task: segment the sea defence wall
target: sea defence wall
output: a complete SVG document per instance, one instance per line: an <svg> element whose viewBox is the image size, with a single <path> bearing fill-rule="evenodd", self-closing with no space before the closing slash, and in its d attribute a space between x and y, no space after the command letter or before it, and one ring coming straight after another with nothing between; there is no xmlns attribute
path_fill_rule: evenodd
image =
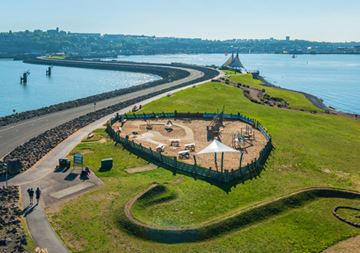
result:
<svg viewBox="0 0 360 253"><path fill-rule="evenodd" d="M196 79L156 91L148 93L148 94L124 101L118 103L102 109L87 114L50 129L43 133L31 139L22 145L19 146L3 158L4 162L12 160L20 160L21 164L20 171L24 171L30 168L39 160L44 156L52 149L76 131L93 122L99 119L129 106L150 98L170 91L214 78L220 73L217 70L195 66L192 68L201 70L204 75ZM0 163L0 181L4 176L6 171L4 163Z"/></svg>
<svg viewBox="0 0 360 253"><path fill-rule="evenodd" d="M25 63L38 64L63 66L72 67L86 68L110 70L133 72L150 74L160 76L160 80L149 82L139 85L127 88L120 89L91 96L61 103L37 109L19 113L12 115L0 117L0 126L4 126L35 117L44 115L50 113L68 109L104 100L129 93L181 79L187 77L190 73L183 69L167 65L157 65L133 63L129 62L113 63L94 61L83 61L79 60L75 61L57 60L50 60L39 58L35 58L33 59L28 59L24 61ZM199 68L194 66L193 65L192 69Z"/></svg>

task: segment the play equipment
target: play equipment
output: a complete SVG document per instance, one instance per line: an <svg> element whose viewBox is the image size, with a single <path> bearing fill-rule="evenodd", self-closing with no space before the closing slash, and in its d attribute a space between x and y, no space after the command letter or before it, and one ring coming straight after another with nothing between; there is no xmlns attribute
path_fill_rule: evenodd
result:
<svg viewBox="0 0 360 253"><path fill-rule="evenodd" d="M153 128L152 123L151 125L150 121L146 121L146 129L148 130L152 130Z"/></svg>
<svg viewBox="0 0 360 253"><path fill-rule="evenodd" d="M175 147L180 147L180 139L170 139L170 146Z"/></svg>
<svg viewBox="0 0 360 253"><path fill-rule="evenodd" d="M167 145L163 144L159 144L156 148L156 151L160 153L165 151L165 146Z"/></svg>
<svg viewBox="0 0 360 253"><path fill-rule="evenodd" d="M168 120L166 124L165 125L165 130L168 131L168 132L173 130L173 126L172 128L173 124L171 121L172 120Z"/></svg>
<svg viewBox="0 0 360 253"><path fill-rule="evenodd" d="M247 140L251 141L255 140L255 133L252 127L247 125L246 126L244 130L243 129L242 127L241 129L241 133L244 137Z"/></svg>
<svg viewBox="0 0 360 253"><path fill-rule="evenodd" d="M224 116L223 118L224 113L224 109L223 107L223 111L220 113L214 116L214 117L209 126L207 126L207 140L210 141L216 139L220 140L221 138L221 131L224 126L223 122Z"/></svg>
<svg viewBox="0 0 360 253"><path fill-rule="evenodd" d="M242 148L242 147L245 141L245 139L242 133L241 132L237 132L233 134L232 139L232 147L237 150L243 149Z"/></svg>
<svg viewBox="0 0 360 253"><path fill-rule="evenodd" d="M179 159L189 159L190 157L190 151L188 150L185 150L178 152L178 155Z"/></svg>
<svg viewBox="0 0 360 253"><path fill-rule="evenodd" d="M122 128L127 121L127 119L123 119L119 122L121 123L121 126Z"/></svg>
<svg viewBox="0 0 360 253"><path fill-rule="evenodd" d="M140 105L135 105L134 107L133 105L132 112L135 112L141 109L143 107Z"/></svg>
<svg viewBox="0 0 360 253"><path fill-rule="evenodd" d="M190 150L188 151L194 152L195 150L195 143L190 143L192 144L185 144L184 148L186 149L184 150Z"/></svg>

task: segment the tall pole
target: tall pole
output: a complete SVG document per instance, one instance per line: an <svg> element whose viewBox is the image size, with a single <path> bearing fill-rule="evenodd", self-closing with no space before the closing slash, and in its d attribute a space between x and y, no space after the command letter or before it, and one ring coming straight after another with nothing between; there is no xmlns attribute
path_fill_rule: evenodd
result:
<svg viewBox="0 0 360 253"><path fill-rule="evenodd" d="M214 152L214 158L216 170L218 169L217 162L217 154L218 153Z"/></svg>
<svg viewBox="0 0 360 253"><path fill-rule="evenodd" d="M223 168L224 156L224 152L222 152L221 159L221 171L223 174Z"/></svg>
<svg viewBox="0 0 360 253"><path fill-rule="evenodd" d="M240 151L240 156L239 169L241 169L242 161L243 157L243 153L244 152Z"/></svg>

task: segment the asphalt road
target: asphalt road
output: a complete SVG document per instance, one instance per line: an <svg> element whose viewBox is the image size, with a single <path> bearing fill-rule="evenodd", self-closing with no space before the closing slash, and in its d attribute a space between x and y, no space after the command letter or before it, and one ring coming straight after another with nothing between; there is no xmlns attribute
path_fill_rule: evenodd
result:
<svg viewBox="0 0 360 253"><path fill-rule="evenodd" d="M2 158L18 146L26 142L32 138L48 130L64 123L78 117L94 111L94 104L89 104L87 105L81 106L49 114L23 121L10 125L0 127L0 158ZM197 70L185 68L176 67L174 68L186 70L189 74L187 77L179 80L145 89L98 102L96 104L96 110L104 108L122 102L157 91L184 83L190 81L194 80L203 76L203 72ZM158 65L152 65L158 68L163 67ZM170 66L162 66L168 68ZM149 67L149 64L145 65Z"/></svg>

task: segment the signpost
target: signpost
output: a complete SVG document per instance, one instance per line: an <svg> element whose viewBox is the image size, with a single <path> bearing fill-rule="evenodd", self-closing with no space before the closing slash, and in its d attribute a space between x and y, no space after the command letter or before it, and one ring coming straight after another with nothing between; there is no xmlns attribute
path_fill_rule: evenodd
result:
<svg viewBox="0 0 360 253"><path fill-rule="evenodd" d="M74 169L76 165L81 166L82 170L83 168L83 155L79 153L77 153L73 155L73 159Z"/></svg>

